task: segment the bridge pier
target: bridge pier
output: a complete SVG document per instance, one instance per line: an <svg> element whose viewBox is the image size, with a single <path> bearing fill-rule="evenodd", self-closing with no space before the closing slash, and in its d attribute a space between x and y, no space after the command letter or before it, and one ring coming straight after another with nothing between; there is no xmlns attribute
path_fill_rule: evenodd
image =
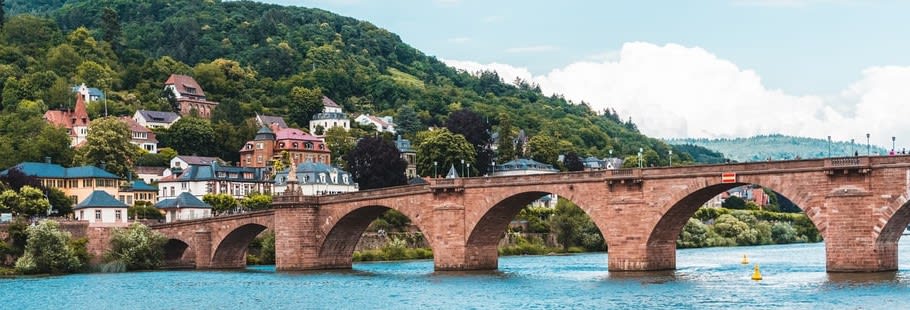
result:
<svg viewBox="0 0 910 310"><path fill-rule="evenodd" d="M274 210L276 270L283 271L322 269L318 257L319 250L317 240L318 229L317 229L318 207L300 207L298 208L280 208ZM351 266L349 261L347 268Z"/></svg>
<svg viewBox="0 0 910 310"><path fill-rule="evenodd" d="M212 263L212 240L211 231L201 230L195 232L194 237L195 263L196 269L209 269L213 268Z"/></svg>

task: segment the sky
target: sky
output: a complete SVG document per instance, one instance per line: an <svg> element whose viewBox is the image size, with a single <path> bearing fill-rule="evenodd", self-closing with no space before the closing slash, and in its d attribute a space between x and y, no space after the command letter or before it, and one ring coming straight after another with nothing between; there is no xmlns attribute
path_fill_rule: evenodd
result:
<svg viewBox="0 0 910 310"><path fill-rule="evenodd" d="M455 67L469 71L495 70L508 82L517 77L538 83L546 94L558 93L575 102L585 101L595 109L613 108L624 118L631 117L644 134L664 138L693 137L739 137L777 133L843 141L865 142L869 132L872 143L890 148L894 136L897 148L910 147L910 126L901 126L910 113L910 25L906 13L910 11L910 1L808 0L578 1L496 0L266 0L270 3L318 8L367 21L398 34L404 42Z"/></svg>

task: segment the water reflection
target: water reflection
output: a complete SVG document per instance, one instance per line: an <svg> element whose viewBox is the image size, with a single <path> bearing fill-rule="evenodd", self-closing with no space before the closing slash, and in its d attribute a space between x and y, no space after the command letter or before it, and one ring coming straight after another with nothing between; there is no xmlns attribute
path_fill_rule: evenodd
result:
<svg viewBox="0 0 910 310"><path fill-rule="evenodd" d="M857 273L828 273L828 282L832 284L838 284L842 285L846 284L851 285L859 285L874 284L892 282L899 282L898 271L891 271L889 272Z"/></svg>

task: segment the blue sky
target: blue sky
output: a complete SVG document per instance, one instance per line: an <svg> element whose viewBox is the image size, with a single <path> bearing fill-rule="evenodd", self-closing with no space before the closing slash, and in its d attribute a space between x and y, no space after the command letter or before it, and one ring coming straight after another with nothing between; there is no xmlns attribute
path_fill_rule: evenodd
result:
<svg viewBox="0 0 910 310"><path fill-rule="evenodd" d="M910 131L884 122L876 112L907 98L898 88L910 79L909 1L793 0L603 1L347 0L267 0L271 3L318 8L368 21L400 35L405 42L456 67L469 70L494 68L507 78L518 76L540 83L544 91L560 93L573 100L593 102L595 107L612 107L637 120L656 122L642 126L644 132L663 137L690 136L720 137L770 133L779 133L849 140L872 132L890 146L890 135L907 136L905 144L910 145ZM775 111L795 110L807 115L766 123L703 125L711 119L742 118L742 113L725 113L720 110L763 112L742 105L764 105ZM653 111L683 106L701 115L680 115L678 119L651 115ZM698 118L707 112L718 113L710 118ZM621 78L641 74L637 80ZM650 87L642 96L642 87ZM650 86L649 80L661 81Z"/></svg>

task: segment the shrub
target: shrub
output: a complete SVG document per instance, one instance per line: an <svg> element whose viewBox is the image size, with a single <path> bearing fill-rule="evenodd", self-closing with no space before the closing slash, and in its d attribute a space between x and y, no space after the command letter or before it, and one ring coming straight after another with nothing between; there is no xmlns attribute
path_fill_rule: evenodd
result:
<svg viewBox="0 0 910 310"><path fill-rule="evenodd" d="M797 236L797 232L795 228L793 228L791 224L784 222L777 222L772 226L771 231L772 238L775 243L789 243L794 242L798 240Z"/></svg>
<svg viewBox="0 0 910 310"><path fill-rule="evenodd" d="M54 221L45 220L34 226L27 228L28 238L24 253L16 262L15 267L19 272L27 274L46 273L54 273L52 274L74 272L80 270L83 266L76 252L70 244L70 234L59 229L59 224Z"/></svg>
<svg viewBox="0 0 910 310"><path fill-rule="evenodd" d="M137 223L131 225L126 229L118 229L114 231L111 240L111 248L105 255L105 262L112 262L117 261L124 264L128 270L135 270L154 269L162 264L164 256L164 246L167 242L167 238L161 234L153 231L145 225Z"/></svg>

